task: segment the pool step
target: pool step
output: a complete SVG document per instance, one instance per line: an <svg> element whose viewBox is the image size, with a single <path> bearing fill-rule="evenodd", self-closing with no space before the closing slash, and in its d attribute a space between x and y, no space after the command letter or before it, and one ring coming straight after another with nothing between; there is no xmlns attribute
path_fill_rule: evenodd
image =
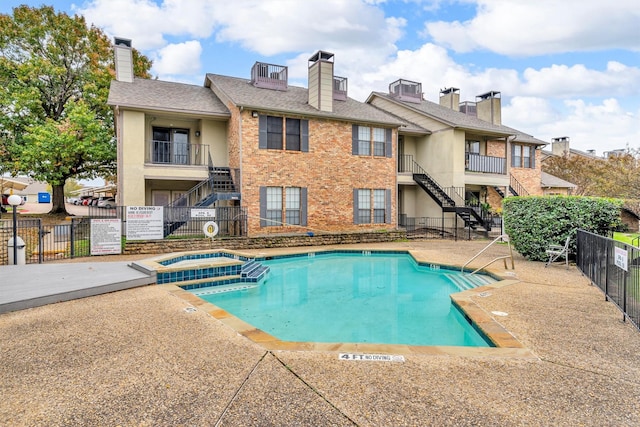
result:
<svg viewBox="0 0 640 427"><path fill-rule="evenodd" d="M445 273L444 276L448 278L461 291L471 289L489 284L494 283L496 280L489 276L484 275L468 274L463 275L459 274L453 274Z"/></svg>
<svg viewBox="0 0 640 427"><path fill-rule="evenodd" d="M213 278L207 278L191 280L188 280L172 283L186 290L192 290L196 289L214 287L234 284L245 281L238 275L230 275L228 276L220 276Z"/></svg>
<svg viewBox="0 0 640 427"><path fill-rule="evenodd" d="M251 259L242 265L241 277L247 281L252 282L258 282L269 272L270 268L261 264L254 259Z"/></svg>

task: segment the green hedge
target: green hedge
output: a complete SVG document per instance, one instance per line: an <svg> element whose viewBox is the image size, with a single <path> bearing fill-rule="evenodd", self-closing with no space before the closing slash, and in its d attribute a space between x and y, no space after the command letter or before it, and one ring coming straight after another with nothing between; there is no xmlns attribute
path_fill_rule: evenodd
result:
<svg viewBox="0 0 640 427"><path fill-rule="evenodd" d="M503 200L503 217L505 232L509 235L514 248L527 259L541 261L548 259L545 252L550 244L564 244L568 235L573 236L570 245L572 254L576 254L576 230L581 229L606 236L609 230L617 228L621 225L620 214L623 200L590 197L570 196L530 196L528 197L511 197Z"/></svg>

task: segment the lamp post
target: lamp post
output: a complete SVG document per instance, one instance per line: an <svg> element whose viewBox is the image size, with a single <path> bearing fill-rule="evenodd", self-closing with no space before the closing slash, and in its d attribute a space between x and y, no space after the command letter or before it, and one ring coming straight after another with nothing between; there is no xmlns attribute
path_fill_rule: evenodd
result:
<svg viewBox="0 0 640 427"><path fill-rule="evenodd" d="M17 265L17 243L18 245L17 238L17 206L21 204L22 200L20 196L14 194L8 197L8 203L12 206L13 212L13 257L14 265Z"/></svg>

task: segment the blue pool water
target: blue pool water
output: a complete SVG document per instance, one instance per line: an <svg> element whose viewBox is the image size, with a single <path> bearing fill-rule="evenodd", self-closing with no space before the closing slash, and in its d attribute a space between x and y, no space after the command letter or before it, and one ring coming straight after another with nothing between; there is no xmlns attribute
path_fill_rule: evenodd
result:
<svg viewBox="0 0 640 427"><path fill-rule="evenodd" d="M263 261L270 269L268 277L256 286L235 286L235 291L222 292L226 287L197 289L192 292L258 328L284 341L372 343L385 344L467 346L490 346L451 302L449 294L461 291L449 277L461 274L456 271L419 266L409 254L373 254L368 255L356 254L338 254L285 258Z"/></svg>

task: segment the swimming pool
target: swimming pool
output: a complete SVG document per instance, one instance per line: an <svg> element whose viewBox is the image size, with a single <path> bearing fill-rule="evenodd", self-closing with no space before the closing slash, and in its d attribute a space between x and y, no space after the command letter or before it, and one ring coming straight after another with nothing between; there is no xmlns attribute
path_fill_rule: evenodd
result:
<svg viewBox="0 0 640 427"><path fill-rule="evenodd" d="M451 301L449 295L460 291L465 279L459 272L438 266L420 265L408 254L365 252L355 253L316 253L260 261L271 270L259 284L238 284L195 289L190 292L283 341L400 344L423 346L464 346L487 347L492 346L472 325Z"/></svg>

